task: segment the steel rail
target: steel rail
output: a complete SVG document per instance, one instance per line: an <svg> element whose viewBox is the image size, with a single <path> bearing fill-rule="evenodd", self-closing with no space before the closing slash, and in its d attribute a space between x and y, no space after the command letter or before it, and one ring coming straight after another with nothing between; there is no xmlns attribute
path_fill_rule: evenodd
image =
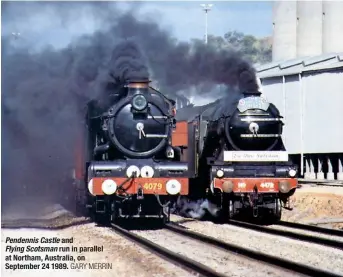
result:
<svg viewBox="0 0 343 277"><path fill-rule="evenodd" d="M178 266L179 266L189 271L198 273L202 276L211 277L226 277L228 276L217 272L210 268L184 256L177 253L171 251L149 240L142 237L131 232L126 229L114 224L111 224L112 229L116 232L132 241L137 243L160 256L164 257L167 260Z"/></svg>
<svg viewBox="0 0 343 277"><path fill-rule="evenodd" d="M341 230L325 228L311 225L292 222L282 221L278 221L280 222L275 223L275 225L279 225L287 227L289 227L297 229L306 230L319 233L336 236L342 236L343 238L343 231Z"/></svg>
<svg viewBox="0 0 343 277"><path fill-rule="evenodd" d="M302 241L314 243L339 249L343 251L343 242L335 240L318 237L302 234L284 230L273 229L255 224L239 221L234 220L230 220L228 223L231 225L249 229L256 231L270 234L280 236L286 237Z"/></svg>
<svg viewBox="0 0 343 277"><path fill-rule="evenodd" d="M298 273L309 276L334 277L343 277L335 273L316 268L273 256L260 252L241 247L236 245L227 243L222 241L202 234L191 231L184 227L180 227L174 224L170 223L165 225L167 229L174 232L182 235L186 237L195 239L200 241L234 253L266 263L266 264L276 266L286 270Z"/></svg>

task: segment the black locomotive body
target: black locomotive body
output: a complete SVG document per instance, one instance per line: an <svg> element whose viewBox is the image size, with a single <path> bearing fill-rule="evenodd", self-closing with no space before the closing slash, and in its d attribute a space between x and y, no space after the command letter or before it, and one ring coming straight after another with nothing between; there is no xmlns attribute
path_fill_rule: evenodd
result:
<svg viewBox="0 0 343 277"><path fill-rule="evenodd" d="M188 134L191 138L188 143L186 155L194 157L195 161L190 167L190 171L194 173L194 179L190 185L190 196L197 198L207 197L221 207L222 215L229 219L241 212L248 212L256 217L265 213L271 218L278 220L281 216L281 206L288 207L290 197L294 192L297 186L297 168L289 159L282 140L282 118L277 108L258 93L252 94L242 94L229 96L202 107L193 107L186 112L182 110L178 111L179 121L188 121Z"/></svg>
<svg viewBox="0 0 343 277"><path fill-rule="evenodd" d="M188 195L188 164L180 161L180 154L177 148L172 146L171 141L172 132L175 125L174 110L175 102L165 97L159 92L150 87L148 80L130 82L118 89L104 101L105 105L97 101L89 102L87 111L85 135L87 139L85 145L86 150L85 163L84 183L87 188L87 206L91 215L95 220L109 222L118 218L139 217L158 217L164 220L169 220L170 210L171 205L178 195Z"/></svg>

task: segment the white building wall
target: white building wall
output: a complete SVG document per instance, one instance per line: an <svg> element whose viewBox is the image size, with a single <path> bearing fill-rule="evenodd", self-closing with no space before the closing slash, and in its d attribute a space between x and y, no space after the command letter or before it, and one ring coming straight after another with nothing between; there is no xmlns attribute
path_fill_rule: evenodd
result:
<svg viewBox="0 0 343 277"><path fill-rule="evenodd" d="M328 73L304 74L299 82L299 75L285 76L283 81L283 77L277 77L262 79L263 92L267 99L275 105L280 110L281 114L285 119L283 138L285 145L290 154L313 153L334 153L343 152L343 70L337 73L332 72Z"/></svg>
<svg viewBox="0 0 343 277"><path fill-rule="evenodd" d="M342 70L336 73L332 72L328 73L304 74L303 81L304 89L305 93L304 97L305 101L304 118L304 153L332 153L343 152L343 72Z"/></svg>
<svg viewBox="0 0 343 277"><path fill-rule="evenodd" d="M283 100L283 113L285 118L285 122L284 131L285 132L284 139L284 143L288 146L287 150L292 154L299 153L301 152L301 142L300 138L301 134L301 124L300 120L301 116L301 98L299 82L299 78L297 75L293 76L285 76L285 80Z"/></svg>

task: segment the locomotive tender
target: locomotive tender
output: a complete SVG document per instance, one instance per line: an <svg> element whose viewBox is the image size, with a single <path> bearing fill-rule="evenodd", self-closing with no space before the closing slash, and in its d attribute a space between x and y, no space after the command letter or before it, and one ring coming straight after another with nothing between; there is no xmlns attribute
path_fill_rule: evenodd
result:
<svg viewBox="0 0 343 277"><path fill-rule="evenodd" d="M189 169L193 179L190 185L189 196L197 199L207 197L221 208L221 214L227 221L243 211L258 217L263 214L269 219L280 220L282 207L289 208L289 197L294 193L297 186L297 167L290 161L281 138L283 126L282 117L274 104L268 102L258 91L247 91L236 95L231 95L204 106L187 107L178 111L178 118L177 128L182 129L188 137L187 142L179 145L183 150L182 159L189 161Z"/></svg>
<svg viewBox="0 0 343 277"><path fill-rule="evenodd" d="M177 147L172 147L172 135L175 128L175 102L149 86L149 80L131 80L106 99L107 106L100 105L98 100L89 102L87 110L85 136L86 140L83 144L85 149L85 155L79 150L77 179L82 179L78 202L85 202L91 216L95 221L103 223L114 222L117 218L140 217L156 217L169 222L171 206L178 196L188 194L188 163L180 161L180 152ZM83 197L86 193L86 201L82 201Z"/></svg>

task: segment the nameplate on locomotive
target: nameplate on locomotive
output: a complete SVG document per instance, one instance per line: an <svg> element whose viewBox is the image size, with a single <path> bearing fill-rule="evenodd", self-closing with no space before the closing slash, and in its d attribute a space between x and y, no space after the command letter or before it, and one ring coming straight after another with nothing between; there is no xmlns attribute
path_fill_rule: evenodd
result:
<svg viewBox="0 0 343 277"><path fill-rule="evenodd" d="M224 161L231 162L254 162L252 161L261 162L277 162L288 161L289 157L288 156L288 152L286 151L224 151Z"/></svg>
<svg viewBox="0 0 343 277"><path fill-rule="evenodd" d="M253 97L249 97L243 98L239 100L237 108L238 108L239 112L245 112L246 110L253 109L260 109L266 111L267 111L268 107L269 107L269 103L265 97L261 97L251 96Z"/></svg>

